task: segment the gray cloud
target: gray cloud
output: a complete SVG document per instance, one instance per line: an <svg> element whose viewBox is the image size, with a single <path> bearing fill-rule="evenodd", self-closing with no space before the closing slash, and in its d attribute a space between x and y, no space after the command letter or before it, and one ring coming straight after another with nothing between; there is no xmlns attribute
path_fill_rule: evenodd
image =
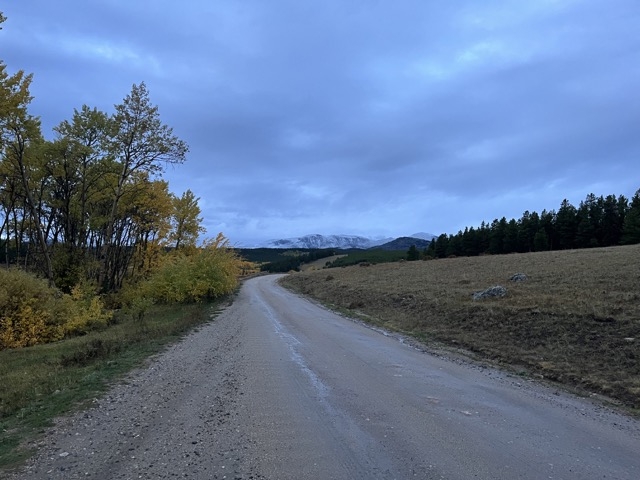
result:
<svg viewBox="0 0 640 480"><path fill-rule="evenodd" d="M35 73L33 109L48 130L84 103L108 111L128 93L132 84L145 80L163 118L192 147L188 163L165 173L174 192L191 189L199 196L210 235L222 229L234 242L318 232L401 236L416 231L449 232L501 216L518 217L525 210L555 209L564 197L577 204L587 193L632 195L638 187L640 103L636 92L640 79L640 37L636 34L640 8L635 0L617 0L605 3L572 0L461 2L404 1L307 2L280 0L274 2L248 1L129 2L115 0L79 5L75 2L36 0L5 5L8 21L0 35L2 58L11 68Z"/></svg>

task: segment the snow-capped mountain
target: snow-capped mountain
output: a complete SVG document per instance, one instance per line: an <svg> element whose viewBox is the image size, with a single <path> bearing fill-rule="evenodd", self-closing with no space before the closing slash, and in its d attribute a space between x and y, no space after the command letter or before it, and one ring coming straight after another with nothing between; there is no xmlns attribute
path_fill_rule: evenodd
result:
<svg viewBox="0 0 640 480"><path fill-rule="evenodd" d="M377 239L360 236L350 235L328 235L313 234L300 237L274 240L269 241L263 246L267 248L305 248L310 249L333 248L346 249L355 248L366 249L374 246L383 244L393 239L390 238L381 238Z"/></svg>
<svg viewBox="0 0 640 480"><path fill-rule="evenodd" d="M412 238L417 238L430 241L438 237L436 235L429 233L423 232L419 232L408 236Z"/></svg>

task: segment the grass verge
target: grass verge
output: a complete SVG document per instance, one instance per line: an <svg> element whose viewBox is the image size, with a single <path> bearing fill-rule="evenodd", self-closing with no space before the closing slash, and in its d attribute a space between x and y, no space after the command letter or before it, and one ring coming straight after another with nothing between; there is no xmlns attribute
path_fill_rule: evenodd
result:
<svg viewBox="0 0 640 480"><path fill-rule="evenodd" d="M289 275L282 280L284 285L380 326L414 336L420 340L463 349L477 357L511 367L517 372L559 383L589 394L599 394L636 413L640 413L640 271L638 267L640 245L622 247L448 259L329 269ZM471 294L499 284L508 288L507 297L474 301ZM528 280L514 283L509 279L516 273L527 273Z"/></svg>
<svg viewBox="0 0 640 480"><path fill-rule="evenodd" d="M51 424L54 418L86 405L95 397L106 390L111 382L142 363L149 356L159 352L168 344L180 338L191 329L208 321L212 313L219 309L227 299L218 302L170 306L153 306L142 321L127 317L104 330L54 343L19 349L0 351L0 470L17 467L33 453L26 445Z"/></svg>

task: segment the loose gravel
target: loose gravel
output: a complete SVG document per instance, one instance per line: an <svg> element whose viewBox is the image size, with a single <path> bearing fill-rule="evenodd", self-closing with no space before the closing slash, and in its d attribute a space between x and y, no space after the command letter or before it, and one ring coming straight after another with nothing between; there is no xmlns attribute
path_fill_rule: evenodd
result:
<svg viewBox="0 0 640 480"><path fill-rule="evenodd" d="M238 416L237 399L242 394L243 370L239 366L239 344L244 324L228 314L222 314L151 360L147 368L137 370L103 397L93 401L93 408L59 419L43 438L33 445L40 452L21 470L9 478L52 479L96 478L105 479L157 478L262 479L243 452L250 446L249 435L235 422Z"/></svg>

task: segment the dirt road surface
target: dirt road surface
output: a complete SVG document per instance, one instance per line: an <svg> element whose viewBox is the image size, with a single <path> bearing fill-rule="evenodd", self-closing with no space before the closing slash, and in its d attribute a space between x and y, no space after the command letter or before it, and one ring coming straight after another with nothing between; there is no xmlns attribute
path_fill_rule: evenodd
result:
<svg viewBox="0 0 640 480"><path fill-rule="evenodd" d="M277 286L277 275L247 280L234 303L214 320L162 354L96 402L95 407L60 421L41 443L39 455L15 478L44 479L96 478L101 479L419 479L640 479L640 422L591 403L486 367L424 353L396 338L336 315Z"/></svg>

